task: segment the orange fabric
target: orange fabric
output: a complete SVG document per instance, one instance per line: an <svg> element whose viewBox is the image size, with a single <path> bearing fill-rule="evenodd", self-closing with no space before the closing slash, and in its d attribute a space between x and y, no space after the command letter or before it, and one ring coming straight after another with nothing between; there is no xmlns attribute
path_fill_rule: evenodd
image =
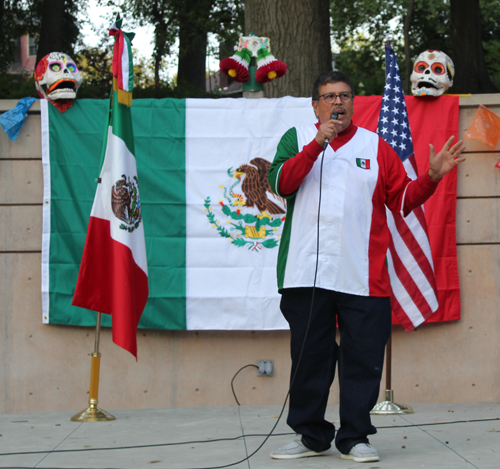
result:
<svg viewBox="0 0 500 469"><path fill-rule="evenodd" d="M494 149L500 137L500 117L482 105L480 105L476 112L464 138L468 140L478 140L483 142L489 146L490 150Z"/></svg>

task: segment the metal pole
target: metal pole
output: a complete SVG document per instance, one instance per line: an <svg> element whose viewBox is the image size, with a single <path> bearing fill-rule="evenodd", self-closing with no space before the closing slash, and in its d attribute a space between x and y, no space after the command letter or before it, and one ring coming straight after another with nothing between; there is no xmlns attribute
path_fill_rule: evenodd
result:
<svg viewBox="0 0 500 469"><path fill-rule="evenodd" d="M391 328L391 333L388 340L386 347L386 389L388 390L392 389L391 381L392 375L391 376L392 362L392 330Z"/></svg>
<svg viewBox="0 0 500 469"><path fill-rule="evenodd" d="M96 332L95 337L94 352L95 354L99 354L100 337L101 325L101 313L99 312L97 313L96 324Z"/></svg>
<svg viewBox="0 0 500 469"><path fill-rule="evenodd" d="M101 322L101 313L98 311L96 321L96 328L94 349L94 353L92 353L89 395L89 407L75 415L71 419L71 421L91 422L115 420L115 417L103 410L97 407L100 369L100 359L101 355L99 351Z"/></svg>
<svg viewBox="0 0 500 469"><path fill-rule="evenodd" d="M370 413L374 415L404 414L410 414L414 413L413 408L409 406L402 405L394 403L394 395L391 382L392 378L392 329L386 347L386 381L385 400L374 407Z"/></svg>

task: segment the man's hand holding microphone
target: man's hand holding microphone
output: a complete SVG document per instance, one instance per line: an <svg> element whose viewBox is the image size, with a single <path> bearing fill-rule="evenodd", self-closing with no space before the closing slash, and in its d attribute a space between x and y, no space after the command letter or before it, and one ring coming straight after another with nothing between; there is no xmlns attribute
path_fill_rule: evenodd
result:
<svg viewBox="0 0 500 469"><path fill-rule="evenodd" d="M320 124L316 137L316 141L325 149L332 140L337 136L338 132L336 124L342 125L342 122L338 120L338 113L334 111L331 115L328 121Z"/></svg>

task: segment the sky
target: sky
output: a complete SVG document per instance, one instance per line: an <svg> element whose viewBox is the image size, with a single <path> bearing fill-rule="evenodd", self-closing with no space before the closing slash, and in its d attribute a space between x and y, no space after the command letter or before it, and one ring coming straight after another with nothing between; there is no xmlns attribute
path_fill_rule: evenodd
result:
<svg viewBox="0 0 500 469"><path fill-rule="evenodd" d="M89 20L94 26L98 28L111 26L111 23L106 18L112 11L111 7L99 6L97 4L97 0L88 0L89 5L87 11L87 15L85 19ZM136 34L133 43L133 47L137 48L141 54L147 57L151 55L154 48L152 42L153 29L151 26L132 29ZM99 38L92 29L92 25L85 21L82 31L84 43L89 46L95 46L99 43ZM123 25L125 31L131 30L127 26L125 17Z"/></svg>

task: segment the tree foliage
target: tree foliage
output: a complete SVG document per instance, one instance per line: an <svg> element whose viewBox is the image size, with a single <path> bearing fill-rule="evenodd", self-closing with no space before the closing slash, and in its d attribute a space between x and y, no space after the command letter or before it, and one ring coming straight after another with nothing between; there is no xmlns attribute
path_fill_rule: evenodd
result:
<svg viewBox="0 0 500 469"><path fill-rule="evenodd" d="M36 27L34 21L32 8L22 0L0 0L0 71L3 72L10 66L14 59L14 44L13 40L28 32L32 33L36 31Z"/></svg>
<svg viewBox="0 0 500 469"><path fill-rule="evenodd" d="M358 94L381 94L385 80L384 63L384 44L390 40L397 55L403 80L408 79L414 58L425 49L442 49L456 62L458 75L464 73L459 67L475 70L474 60L463 61L459 51L454 50L455 43L450 4L462 0L354 0L348 3L341 0L273 0L190 0L99 0L101 5L113 6L110 24L119 10L125 18L127 31L146 24L153 27L152 41L154 45L152 57L137 56L135 97L204 96L207 54L218 55L218 51L210 50L206 37L216 37L221 47L231 52L239 37L250 32L271 37L273 55L288 64L289 72L283 78L266 86L266 96L308 95L312 77L330 66L330 37L337 46L336 68L349 73ZM39 58L49 52L59 50L74 56L85 77L79 97L104 97L109 94L112 45L105 31L101 31L103 40L98 47L85 47L78 41L80 32L79 15L85 12L88 0L0 0L0 71L5 71L13 59L13 39L25 33L40 34ZM485 69L480 74L489 75L496 86L500 88L500 11L497 0L476 0L480 6L480 40L484 54ZM8 78L0 80L0 93L4 96L15 94L14 86L23 91L25 78L11 87ZM168 56L169 66L176 60L178 68L176 79L166 82L163 73ZM466 34L472 26L469 20L457 34ZM323 19L330 9L331 30ZM459 92L457 83L452 92Z"/></svg>
<svg viewBox="0 0 500 469"><path fill-rule="evenodd" d="M452 29L449 0L413 0L413 13L409 20L409 42L406 54L404 49L403 30L409 5L412 0L357 0L352 3L346 3L340 0L331 0L332 36L339 47L341 55L337 62L338 68L354 74L354 84L362 82L365 86L361 91L367 94L381 94L384 74L384 63L381 59L384 53L384 44L390 40L397 56L403 81L409 81L408 73L403 65L407 61L411 64L418 54L427 49L436 49L444 51L456 62L457 56L453 46ZM498 66L500 53L500 11L497 0L480 0L482 39L488 73L493 77L493 81L500 82L500 66ZM411 74L411 65L408 70Z"/></svg>
<svg viewBox="0 0 500 469"><path fill-rule="evenodd" d="M106 36L102 36L99 46L82 48L75 57L75 60L82 76L82 84L78 92L78 98L109 98L112 84L112 68L113 42Z"/></svg>
<svg viewBox="0 0 500 469"><path fill-rule="evenodd" d="M384 48L372 43L366 36L360 33L353 40L344 42L339 55L335 62L336 69L344 72L349 76L354 87L356 95L368 95L381 94L385 83L385 65Z"/></svg>
<svg viewBox="0 0 500 469"><path fill-rule="evenodd" d="M80 27L77 18L78 13L86 7L86 0L0 0L0 61L0 71L4 72L14 62L14 40L25 34L29 34L38 37L38 48L37 61L48 53L58 51L73 54L80 34Z"/></svg>
<svg viewBox="0 0 500 469"><path fill-rule="evenodd" d="M161 84L160 72L162 62L166 56L172 54L178 44L178 80L180 86L204 90L205 84L205 72L207 45L207 35L211 33L216 35L221 42L232 41L241 34L243 22L243 0L193 0L189 2L182 0L108 0L108 5L112 5L120 9L126 17L140 26L148 24L154 27L154 34L155 86L160 88Z"/></svg>
<svg viewBox="0 0 500 469"><path fill-rule="evenodd" d="M38 32L39 36L37 58L36 62L51 52L63 52L69 55L73 55L75 46L80 35L80 25L77 18L79 12L86 8L87 0L32 0L32 12L33 22L39 26Z"/></svg>
<svg viewBox="0 0 500 469"><path fill-rule="evenodd" d="M485 60L487 69L491 79L497 88L500 89L500 10L498 0L480 0L481 10L482 40L485 53Z"/></svg>

